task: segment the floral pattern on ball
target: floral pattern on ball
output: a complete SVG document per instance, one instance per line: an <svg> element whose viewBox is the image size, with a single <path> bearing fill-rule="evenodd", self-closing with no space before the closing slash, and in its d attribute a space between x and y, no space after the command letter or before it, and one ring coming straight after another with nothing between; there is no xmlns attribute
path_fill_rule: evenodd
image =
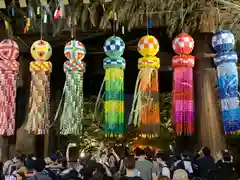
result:
<svg viewBox="0 0 240 180"><path fill-rule="evenodd" d="M40 40L36 41L32 44L31 49L31 54L33 58L37 61L45 61L49 60L52 54L52 49L51 45L47 42L43 40Z"/></svg>
<svg viewBox="0 0 240 180"><path fill-rule="evenodd" d="M86 50L85 47L81 42L76 40L73 40L69 42L65 45L64 52L65 55L68 60L73 60L80 61L84 58L86 54Z"/></svg>

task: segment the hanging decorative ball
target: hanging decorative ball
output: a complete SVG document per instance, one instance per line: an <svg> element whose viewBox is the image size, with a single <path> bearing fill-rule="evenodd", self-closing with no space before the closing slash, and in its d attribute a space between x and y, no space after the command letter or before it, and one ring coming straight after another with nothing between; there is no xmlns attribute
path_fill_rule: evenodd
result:
<svg viewBox="0 0 240 180"><path fill-rule="evenodd" d="M104 51L107 56L112 57L119 57L123 55L125 47L125 44L123 40L119 37L115 36L112 36L110 37L105 41L104 46Z"/></svg>
<svg viewBox="0 0 240 180"><path fill-rule="evenodd" d="M43 40L40 40L36 41L32 44L31 49L31 54L33 58L37 61L45 61L49 60L52 54L52 49L51 45L47 42Z"/></svg>
<svg viewBox="0 0 240 180"><path fill-rule="evenodd" d="M86 50L84 45L79 41L75 40L73 40L69 42L65 45L64 52L65 55L68 60L76 60L80 61L84 58L86 54Z"/></svg>
<svg viewBox="0 0 240 180"><path fill-rule="evenodd" d="M8 39L6 39L0 42L0 58L3 60L10 60L12 61L17 59L19 55L19 47L15 41Z"/></svg>
<svg viewBox="0 0 240 180"><path fill-rule="evenodd" d="M138 45L138 51L141 55L145 57L148 56L154 56L158 53L159 49L159 44L158 40L153 36L147 35L143 37L142 37L139 42Z"/></svg>
<svg viewBox="0 0 240 180"><path fill-rule="evenodd" d="M217 30L212 39L212 46L215 50L217 52L229 51L232 50L235 44L235 39L233 33L228 30Z"/></svg>
<svg viewBox="0 0 240 180"><path fill-rule="evenodd" d="M174 39L172 43L172 46L175 53L181 55L186 55L190 54L193 50L194 46L194 42L193 38L188 34L186 33L182 33L180 34L176 37Z"/></svg>

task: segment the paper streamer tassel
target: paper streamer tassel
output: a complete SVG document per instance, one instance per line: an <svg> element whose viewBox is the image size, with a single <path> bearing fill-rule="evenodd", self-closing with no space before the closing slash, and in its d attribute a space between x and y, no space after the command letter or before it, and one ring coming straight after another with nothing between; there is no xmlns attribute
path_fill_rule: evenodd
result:
<svg viewBox="0 0 240 180"><path fill-rule="evenodd" d="M173 121L172 121L175 126L175 131L178 136L182 135L186 135L191 136L194 132L194 115L193 84L193 68L195 63L195 59L193 56L189 55L192 51L194 47L194 42L193 38L189 35L185 33L182 33L173 39L172 45L174 52L179 55L173 56L172 62L172 66L174 69L173 79L174 83L173 82L172 99L172 107Z"/></svg>
<svg viewBox="0 0 240 180"><path fill-rule="evenodd" d="M125 59L121 57L124 53L125 45L123 41L120 37L115 36L111 36L105 41L104 45L104 49L105 53L108 57L104 59L103 65L105 70L105 94L104 98L105 124L104 132L107 137L122 137L124 130L124 71L126 64Z"/></svg>
<svg viewBox="0 0 240 180"><path fill-rule="evenodd" d="M146 35L139 40L138 47L138 51L143 57L138 59L138 65L139 71L135 87L134 98L129 120L129 124L133 124L135 127L139 128L141 138L151 138L158 137L160 128L160 114L159 97L158 74L158 70L160 67L160 59L155 56L159 50L159 44L157 39L153 36Z"/></svg>
<svg viewBox="0 0 240 180"><path fill-rule="evenodd" d="M17 43L12 40L7 39L0 42L0 135L3 135L10 136L14 135L15 128L15 124L16 98L16 86L17 74L19 71L19 64L17 61L17 59L19 55L19 48L17 44Z"/></svg>
<svg viewBox="0 0 240 180"><path fill-rule="evenodd" d="M83 111L83 75L85 71L85 63L81 60L85 57L86 51L84 45L80 42L76 40L72 40L66 44L64 51L65 56L69 59L64 64L64 71L66 74L66 79L63 94L64 92L64 101L62 113L60 117L60 134L65 135L82 135ZM59 115L57 113L56 117ZM59 109L61 105L60 103Z"/></svg>
<svg viewBox="0 0 240 180"><path fill-rule="evenodd" d="M214 64L216 65L218 77L218 85L219 95L221 102L222 118L224 125L224 131L227 133L235 133L240 130L240 112L238 92L238 72L236 64L238 60L237 53L233 49L235 42L234 35L230 31L226 30L220 30L215 33L212 39L212 45L216 52L216 56L214 58Z"/></svg>
<svg viewBox="0 0 240 180"><path fill-rule="evenodd" d="M48 42L42 40L38 40L32 44L31 49L31 54L35 61L30 62L31 82L30 92L29 107L30 111L29 111L27 124L25 128L30 132L34 132L36 136L37 135L44 134L48 133L49 119L49 112L50 90L50 74L52 71L52 63L46 60L49 60L52 54L52 48Z"/></svg>

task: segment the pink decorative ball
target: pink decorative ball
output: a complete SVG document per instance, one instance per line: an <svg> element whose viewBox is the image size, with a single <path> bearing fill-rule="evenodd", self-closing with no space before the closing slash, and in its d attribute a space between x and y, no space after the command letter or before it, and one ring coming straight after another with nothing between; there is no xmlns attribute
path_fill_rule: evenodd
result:
<svg viewBox="0 0 240 180"><path fill-rule="evenodd" d="M193 38L188 34L186 33L182 33L180 34L176 37L174 39L172 42L172 46L175 53L181 55L186 55L190 54L193 50L194 46L194 42Z"/></svg>
<svg viewBox="0 0 240 180"><path fill-rule="evenodd" d="M10 60L12 61L17 59L19 55L19 47L15 41L8 39L6 39L0 42L0 58L3 60Z"/></svg>

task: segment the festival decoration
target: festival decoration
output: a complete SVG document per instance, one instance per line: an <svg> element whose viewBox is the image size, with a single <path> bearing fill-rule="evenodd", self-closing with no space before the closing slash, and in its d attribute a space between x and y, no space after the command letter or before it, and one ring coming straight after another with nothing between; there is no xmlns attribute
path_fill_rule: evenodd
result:
<svg viewBox="0 0 240 180"><path fill-rule="evenodd" d="M29 132L33 132L37 135L44 134L48 133L49 117L49 111L50 89L50 74L52 70L52 64L48 61L52 54L52 48L48 42L42 40L38 40L32 44L31 49L31 54L35 61L30 62L31 82L30 92L29 107L28 121L26 127Z"/></svg>
<svg viewBox="0 0 240 180"><path fill-rule="evenodd" d="M232 133L240 130L240 111L238 95L238 72L236 64L238 60L237 53L233 49L235 42L234 35L230 31L226 30L218 30L215 34L212 39L212 45L216 52L216 56L213 59L217 69L218 79L218 88L219 94L221 101L221 105L222 117L224 124L224 129L226 133Z"/></svg>
<svg viewBox="0 0 240 180"><path fill-rule="evenodd" d="M16 100L16 86L17 74L19 71L19 64L17 61L17 59L19 55L19 48L16 42L12 40L8 39L6 39L0 42L0 135L5 135L9 136L14 135L15 127L15 119L16 103L15 98Z"/></svg>
<svg viewBox="0 0 240 180"><path fill-rule="evenodd" d="M62 114L61 113L60 120L60 134L65 135L80 135L82 132L83 109L83 75L85 71L85 63L81 60L85 57L86 51L84 45L80 42L76 40L72 40L65 45L64 53L68 60L64 64L64 71L66 74L66 79L63 92L65 96Z"/></svg>
<svg viewBox="0 0 240 180"><path fill-rule="evenodd" d="M129 124L133 124L135 127L139 127L141 133L141 137L146 138L150 138L157 137L159 132L160 124L160 116L159 97L158 74L158 70L160 67L160 59L155 56L159 50L159 45L158 41L154 36L146 35L139 40L138 47L138 51L143 57L138 59L138 65L139 71L135 87L134 98L129 120Z"/></svg>
<svg viewBox="0 0 240 180"><path fill-rule="evenodd" d="M172 67L174 68L173 81L174 79L172 94L172 106L173 122L175 126L176 134L179 135L192 135L194 132L194 111L193 88L193 69L195 61L195 56L189 55L192 51L194 47L194 42L193 38L189 35L185 33L181 33L173 40L172 45L174 51L177 55L172 58Z"/></svg>
<svg viewBox="0 0 240 180"><path fill-rule="evenodd" d="M104 46L104 50L107 56L104 60L103 64L105 71L105 98L104 104L105 116L105 135L109 137L121 136L124 131L124 70L126 65L125 60L122 56L124 52L125 46L124 41L119 37L115 36L111 36L105 41Z"/></svg>

